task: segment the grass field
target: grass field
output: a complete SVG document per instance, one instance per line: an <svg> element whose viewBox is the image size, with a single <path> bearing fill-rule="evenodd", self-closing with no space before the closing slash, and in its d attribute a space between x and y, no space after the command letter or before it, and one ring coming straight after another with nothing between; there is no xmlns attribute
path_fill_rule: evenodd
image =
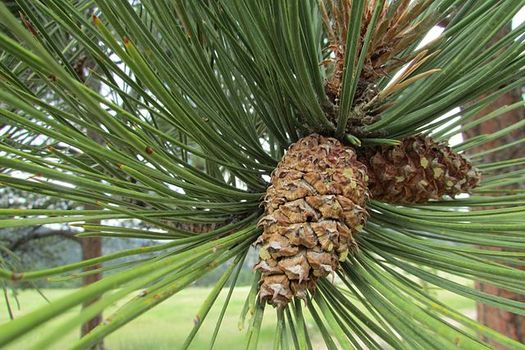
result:
<svg viewBox="0 0 525 350"><path fill-rule="evenodd" d="M150 350L179 349L193 325L193 319L202 302L209 292L208 288L190 288L181 292L150 311L131 322L106 338L105 342L107 350L125 350L146 349ZM215 348L232 350L243 348L245 332L239 330L238 323L245 298L249 290L248 286L236 288L223 322ZM219 303L211 310L192 344L191 349L207 349L215 326L215 322L220 312L220 301L225 299L226 291L222 292L219 298ZM59 318L28 334L21 339L11 344L7 349L30 349L55 324L61 323L80 311L76 308ZM14 311L16 317L47 303L35 290L20 291L19 298L22 309ZM268 308L264 318L260 339L259 349L272 349L273 335L275 324L274 311ZM439 299L458 310L469 313L473 310L474 303L446 292L438 292ZM53 349L67 349L79 335L76 329L56 343ZM323 349L321 336L315 331L313 323L309 321L309 328L315 349ZM50 289L42 291L52 301L72 291L62 289L57 290ZM0 302L0 323L8 322L7 312L3 298ZM104 315L109 315L122 304L112 306Z"/></svg>

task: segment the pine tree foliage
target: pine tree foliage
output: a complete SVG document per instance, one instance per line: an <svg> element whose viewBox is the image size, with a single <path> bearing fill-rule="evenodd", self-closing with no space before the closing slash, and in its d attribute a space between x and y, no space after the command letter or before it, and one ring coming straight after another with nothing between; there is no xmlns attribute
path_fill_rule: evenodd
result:
<svg viewBox="0 0 525 350"><path fill-rule="evenodd" d="M0 347L15 340L87 300L102 297L79 314L65 316L34 348L44 349L109 306L130 295L136 295L89 334L70 346L74 349L86 348L170 297L222 263L231 262L198 311L196 322L183 347L190 346L203 321L217 324L209 345L213 347L229 302L217 306L223 311L218 321L205 318L229 280L233 289L246 253L263 233L258 223L265 213L261 206L272 173L290 145L313 133L335 138L354 150L401 145L404 139L423 134L439 142L512 109L524 108L523 101L497 110L477 120L472 117L500 95L524 84L523 23L494 44L490 40L525 4L525 0L338 0L219 0L215 1L21 0L22 21L0 3L0 117L21 139L0 135L0 184L15 189L97 206L100 210L0 209L0 229L54 223L72 223L85 229L80 236L153 238L159 243L151 247L125 250L91 260L34 271L14 271L0 262L2 282L75 275L82 277L81 268L103 263L102 271L117 271L107 277L0 327ZM411 205L372 198L367 204L367 223L355 239L356 248L333 270L339 282L325 276L300 298L274 309L258 296L260 273L256 273L240 320L246 324L245 348L256 349L264 314L277 313L274 348L313 348L305 317L310 314L328 349L422 349L488 349L481 336L518 350L525 346L479 324L440 301L426 286L436 287L525 316L525 304L487 294L457 280L482 281L519 294L525 291L524 248L525 193L505 187L524 181L523 158L486 164L478 162L484 154L525 142L521 140L472 155L469 161L484 174L470 196L444 197ZM458 154L501 137L525 125L525 120L497 132L468 139L452 148ZM135 229L85 223L96 219L137 219L156 229ZM426 32L446 19L448 24L440 37L422 45ZM96 64L85 80L79 76L77 62L84 56ZM183 229L187 224L206 225L215 229L197 233ZM86 130L101 136L102 144L88 138ZM91 90L89 81L99 82L101 91ZM133 263L118 263L123 258L134 258ZM513 169L495 176L493 170Z"/></svg>

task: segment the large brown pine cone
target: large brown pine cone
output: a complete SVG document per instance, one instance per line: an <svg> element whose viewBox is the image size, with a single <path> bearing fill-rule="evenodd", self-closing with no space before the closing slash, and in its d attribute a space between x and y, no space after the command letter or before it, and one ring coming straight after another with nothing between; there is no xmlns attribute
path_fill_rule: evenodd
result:
<svg viewBox="0 0 525 350"><path fill-rule="evenodd" d="M398 146L381 146L366 148L359 152L358 159L368 167L369 187L372 198L386 202L403 204L420 203L433 199L439 199L446 195L453 197L461 193L467 193L472 189L477 186L480 180L480 173L469 161L446 145L435 141L429 137L419 135L406 138Z"/></svg>
<svg viewBox="0 0 525 350"><path fill-rule="evenodd" d="M314 134L306 137L291 146L272 174L271 185L267 191L264 202L266 213L259 223L264 230L258 241L260 245L260 260L256 267L262 274L260 284L259 297L276 306L283 307L294 297L305 297L307 290L314 290L317 279L333 272L338 268L339 263L356 245L354 237L364 225L366 217L365 205L368 198L366 168L357 158L353 149L345 146L333 138L328 138Z"/></svg>

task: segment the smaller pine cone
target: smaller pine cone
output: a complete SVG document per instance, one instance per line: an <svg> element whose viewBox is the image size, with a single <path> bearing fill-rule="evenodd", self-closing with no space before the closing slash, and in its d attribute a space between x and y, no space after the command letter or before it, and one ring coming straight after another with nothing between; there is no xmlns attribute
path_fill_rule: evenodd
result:
<svg viewBox="0 0 525 350"><path fill-rule="evenodd" d="M393 203L405 204L426 202L431 199L439 199L446 195L453 197L461 193L467 193L479 184L481 175L479 171L473 167L471 163L446 145L435 141L431 138L418 135L405 138L399 146L381 146L366 148L358 154L358 159L367 166L369 173L369 187L372 199Z"/></svg>
<svg viewBox="0 0 525 350"><path fill-rule="evenodd" d="M363 226L366 218L365 205L368 198L366 183L367 178L365 166L357 160L355 151L332 138L326 138L315 134L306 137L291 146L272 174L271 183L267 191L264 202L266 215L260 220L259 225L263 227L263 234L258 238L260 262L254 267L262 273L259 291L259 297L275 306L284 307L294 296L304 298L308 290L314 290L318 278L326 276L336 270L339 264L356 245L354 237Z"/></svg>

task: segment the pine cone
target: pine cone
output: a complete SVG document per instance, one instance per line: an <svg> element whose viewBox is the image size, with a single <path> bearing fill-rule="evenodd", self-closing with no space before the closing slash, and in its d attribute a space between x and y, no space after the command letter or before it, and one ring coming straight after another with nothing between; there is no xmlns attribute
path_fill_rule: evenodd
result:
<svg viewBox="0 0 525 350"><path fill-rule="evenodd" d="M439 199L446 195L453 197L461 193L466 193L478 185L481 176L479 171L473 167L470 162L444 144L436 142L432 138L419 135L405 138L399 146L380 146L368 148L359 153L358 159L367 166L369 178L369 188L373 199L393 203L405 204L426 202L431 199Z"/></svg>
<svg viewBox="0 0 525 350"><path fill-rule="evenodd" d="M262 273L260 284L259 297L278 307L284 307L294 296L304 298L307 291L315 289L317 279L328 275L338 268L339 260L344 260L350 250L356 247L354 237L364 225L366 217L365 205L368 198L366 167L358 161L355 151L351 148L343 146L339 141L314 134L306 137L293 144L272 174L271 185L267 190L264 202L266 214L258 223L264 230L257 243L261 245L259 263L254 267Z"/></svg>

